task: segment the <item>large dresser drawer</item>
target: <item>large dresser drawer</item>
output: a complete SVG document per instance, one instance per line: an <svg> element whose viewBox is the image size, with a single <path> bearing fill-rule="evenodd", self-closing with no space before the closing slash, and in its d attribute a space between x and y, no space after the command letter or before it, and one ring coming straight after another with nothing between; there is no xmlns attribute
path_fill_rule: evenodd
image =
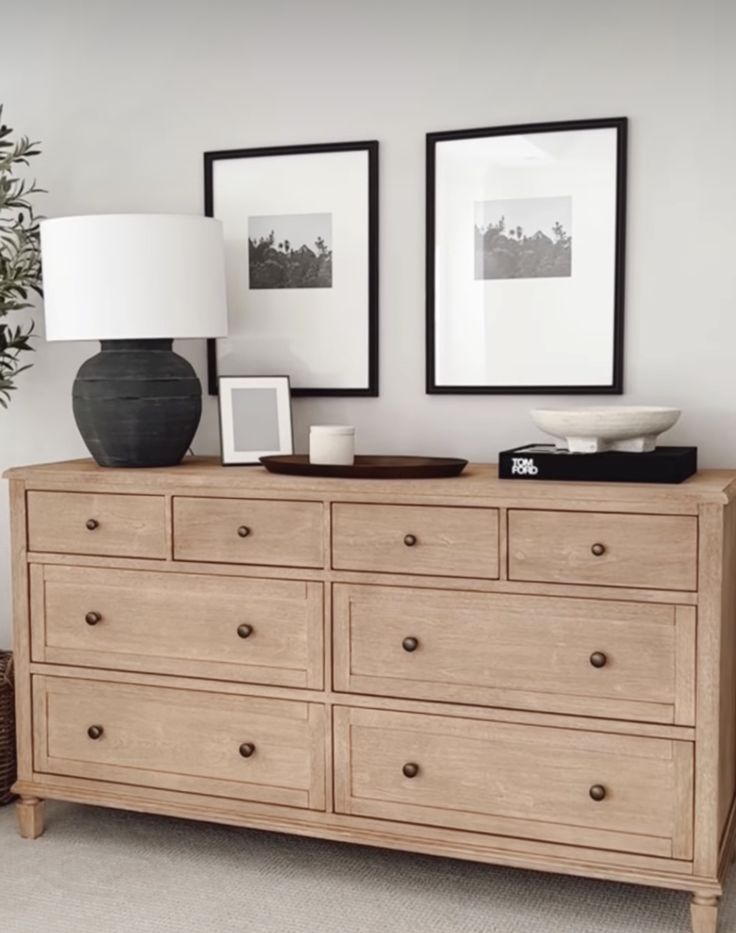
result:
<svg viewBox="0 0 736 933"><path fill-rule="evenodd" d="M669 723L694 724L695 642L695 608L625 602L460 592L380 586L336 584L333 598L335 687L338 691Z"/></svg>
<svg viewBox="0 0 736 933"><path fill-rule="evenodd" d="M693 591L697 589L697 518L689 516L521 510L511 509L508 514L509 552L509 576L511 580L603 585Z"/></svg>
<svg viewBox="0 0 736 933"><path fill-rule="evenodd" d="M323 549L323 506L317 502L181 497L174 497L174 557L179 560L232 563L238 564L306 567L322 567L324 562Z"/></svg>
<svg viewBox="0 0 736 933"><path fill-rule="evenodd" d="M354 708L336 708L336 811L356 815L680 859L692 857L693 747L689 742L465 719Z"/></svg>
<svg viewBox="0 0 736 933"><path fill-rule="evenodd" d="M320 688L323 684L323 584L316 582L263 580L189 574L35 565L31 567L32 618L32 653L35 661L286 686Z"/></svg>
<svg viewBox="0 0 736 933"><path fill-rule="evenodd" d="M27 494L28 524L28 546L30 551L93 555L164 559L168 556L165 528L165 501L163 496L98 493L80 493L32 491Z"/></svg>
<svg viewBox="0 0 736 933"><path fill-rule="evenodd" d="M333 565L335 569L494 579L499 576L498 555L499 526L497 510L485 508L352 504L336 503L332 507Z"/></svg>
<svg viewBox="0 0 736 933"><path fill-rule="evenodd" d="M325 809L324 707L315 704L127 684L118 684L43 676L33 676L35 770L42 772L314 809Z"/></svg>

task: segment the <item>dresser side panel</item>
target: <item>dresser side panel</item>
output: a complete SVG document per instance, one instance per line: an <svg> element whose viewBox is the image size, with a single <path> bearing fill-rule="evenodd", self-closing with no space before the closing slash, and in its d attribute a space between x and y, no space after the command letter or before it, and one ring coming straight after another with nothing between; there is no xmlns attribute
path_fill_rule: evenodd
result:
<svg viewBox="0 0 736 933"><path fill-rule="evenodd" d="M719 830L724 833L736 792L736 503L731 502L725 510L723 545L723 582L720 669L720 744L719 767Z"/></svg>
<svg viewBox="0 0 736 933"><path fill-rule="evenodd" d="M11 562L14 666L17 761L18 781L30 780L33 772L32 708L30 668L30 625L29 586L27 556L27 520L25 490L25 484L22 480L11 479L10 484Z"/></svg>
<svg viewBox="0 0 736 933"><path fill-rule="evenodd" d="M694 823L695 834L694 867L696 874L716 878L718 869L720 829L720 786L719 765L721 749L720 735L721 721L721 642L723 597L724 509L719 505L700 505L698 533L698 635L697 658L695 798Z"/></svg>

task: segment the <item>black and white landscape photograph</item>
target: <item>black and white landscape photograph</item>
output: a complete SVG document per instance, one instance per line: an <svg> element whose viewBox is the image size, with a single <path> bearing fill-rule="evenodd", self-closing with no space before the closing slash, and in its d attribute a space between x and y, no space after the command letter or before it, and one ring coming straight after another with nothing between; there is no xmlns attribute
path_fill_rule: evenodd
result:
<svg viewBox="0 0 736 933"><path fill-rule="evenodd" d="M332 215L328 213L313 214L301 214L250 216L248 224L249 252L249 283L251 289L332 288Z"/></svg>
<svg viewBox="0 0 736 933"><path fill-rule="evenodd" d="M499 200L475 202L475 280L570 277L572 268L572 197L550 197Z"/></svg>

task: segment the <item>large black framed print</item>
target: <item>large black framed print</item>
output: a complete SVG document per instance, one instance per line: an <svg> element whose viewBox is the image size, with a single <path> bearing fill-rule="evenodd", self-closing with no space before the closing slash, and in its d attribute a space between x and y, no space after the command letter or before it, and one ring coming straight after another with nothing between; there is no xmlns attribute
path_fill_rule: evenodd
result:
<svg viewBox="0 0 736 933"><path fill-rule="evenodd" d="M428 393L622 394L623 388L623 319L624 291L627 119L615 118L521 125L427 134L427 301L426 364Z"/></svg>

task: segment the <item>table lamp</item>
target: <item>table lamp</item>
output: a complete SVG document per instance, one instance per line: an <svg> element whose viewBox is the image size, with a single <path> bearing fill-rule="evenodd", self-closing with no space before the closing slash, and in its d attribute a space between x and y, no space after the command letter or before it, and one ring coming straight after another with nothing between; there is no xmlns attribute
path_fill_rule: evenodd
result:
<svg viewBox="0 0 736 933"><path fill-rule="evenodd" d="M228 333L222 224L217 220L193 215L111 214L65 217L41 221L41 237L46 333L47 340L101 340L101 351L81 365L73 386L73 411L78 428L93 458L102 466L131 467L169 466L179 463L189 448L201 417L201 385L190 363L172 351L173 338L201 338L222 336Z"/></svg>

